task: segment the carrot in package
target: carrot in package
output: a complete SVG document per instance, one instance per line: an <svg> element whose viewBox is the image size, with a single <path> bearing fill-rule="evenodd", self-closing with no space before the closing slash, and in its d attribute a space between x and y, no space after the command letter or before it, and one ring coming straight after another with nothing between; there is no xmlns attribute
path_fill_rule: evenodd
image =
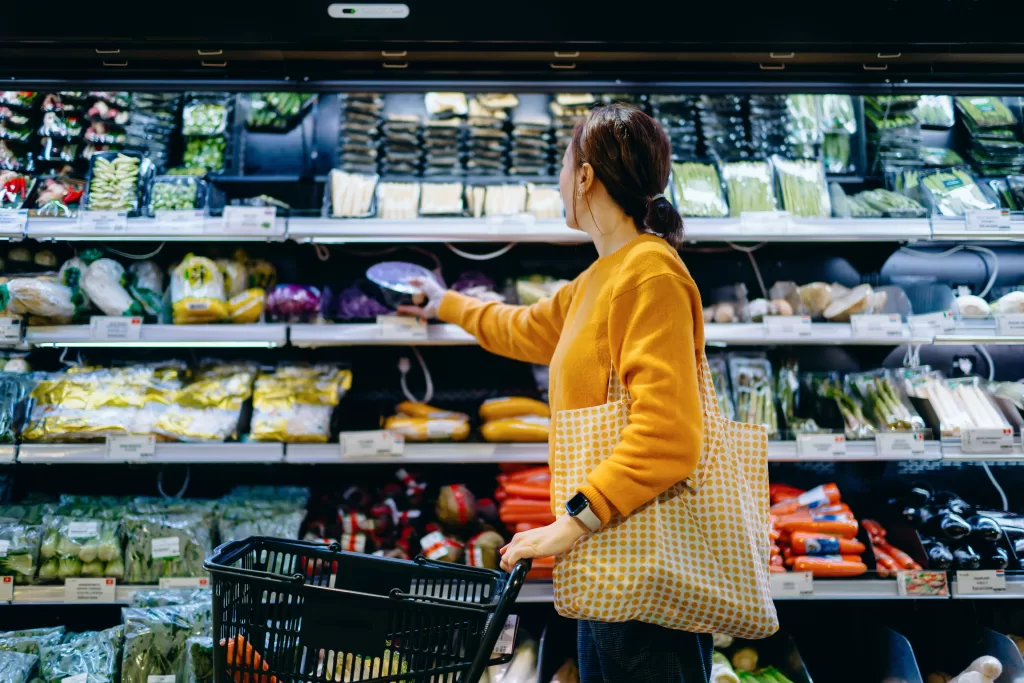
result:
<svg viewBox="0 0 1024 683"><path fill-rule="evenodd" d="M852 577L864 574L867 570L867 566L859 560L855 561L839 556L822 556L818 557L802 556L794 559L792 569L796 572L810 571L814 577Z"/></svg>
<svg viewBox="0 0 1024 683"><path fill-rule="evenodd" d="M790 544L794 553L798 555L862 555L866 549L863 543L855 539L823 533L799 532L793 532L790 538Z"/></svg>
<svg viewBox="0 0 1024 683"><path fill-rule="evenodd" d="M840 503L841 497L838 487L833 483L820 485L793 498L780 501L772 505L770 510L772 514L782 515L791 514L802 508L815 508Z"/></svg>
<svg viewBox="0 0 1024 683"><path fill-rule="evenodd" d="M833 535L851 539L856 536L859 528L857 520L848 513L842 512L837 514L803 510L797 513L779 518L778 523L779 530L785 533L807 532Z"/></svg>

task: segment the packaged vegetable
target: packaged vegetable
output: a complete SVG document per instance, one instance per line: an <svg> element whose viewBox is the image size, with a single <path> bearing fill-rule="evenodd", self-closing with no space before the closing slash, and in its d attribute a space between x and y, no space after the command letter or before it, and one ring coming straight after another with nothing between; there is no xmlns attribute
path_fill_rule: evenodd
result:
<svg viewBox="0 0 1024 683"><path fill-rule="evenodd" d="M729 215L729 209L726 203L721 181L716 166L712 163L686 162L672 162L672 181L674 186L677 210L684 216L707 217L724 217Z"/></svg>
<svg viewBox="0 0 1024 683"><path fill-rule="evenodd" d="M844 432L846 439L851 440L875 438L876 428L867 420L859 403L842 388L837 376L832 373L804 375L803 380L812 395L834 402L835 407L844 421Z"/></svg>
<svg viewBox="0 0 1024 683"><path fill-rule="evenodd" d="M728 386L728 378L725 360L719 356L708 358L708 362L716 394L716 397L721 414L729 420L735 420L735 410L732 403L732 396Z"/></svg>
<svg viewBox="0 0 1024 683"><path fill-rule="evenodd" d="M531 416L550 417L550 409L547 403L530 398L513 396L485 400L480 406L479 413L482 420L487 421L499 419L519 417L531 415Z"/></svg>
<svg viewBox="0 0 1024 683"><path fill-rule="evenodd" d="M200 209L205 205L206 195L206 182L194 177L175 175L155 177L150 193L150 215L155 215L157 211L180 211Z"/></svg>
<svg viewBox="0 0 1024 683"><path fill-rule="evenodd" d="M187 168L196 169L201 169L205 172L216 173L223 171L226 165L225 156L227 146L224 137L195 137L187 140L183 156L183 163Z"/></svg>
<svg viewBox="0 0 1024 683"><path fill-rule="evenodd" d="M454 183L423 183L421 187L421 194L419 208L420 215L428 216L435 215L460 215L463 210L463 198L464 188L462 183L456 182Z"/></svg>
<svg viewBox="0 0 1024 683"><path fill-rule="evenodd" d="M158 413L151 427L153 433L171 440L186 442L222 442L239 436L238 429L243 405L251 398L257 369L255 365L247 363L216 363L206 362L197 369L173 396L173 400Z"/></svg>
<svg viewBox="0 0 1024 683"><path fill-rule="evenodd" d="M103 499L85 499L72 503L62 504L55 513L44 517L45 529L40 548L39 581L63 581L69 578L114 578L119 580L124 577L124 557L122 551L122 530L120 519L123 507Z"/></svg>
<svg viewBox="0 0 1024 683"><path fill-rule="evenodd" d="M86 674L85 683L119 683L118 674L120 666L124 635L124 627L120 625L104 631L79 633L65 639L62 644L43 649L40 654L39 675L44 683L61 683L67 679L77 675Z"/></svg>
<svg viewBox="0 0 1024 683"><path fill-rule="evenodd" d="M91 211L121 211L128 212L129 216L137 216L144 198L144 191L153 172L152 162L133 152L99 152L90 157L90 169L85 200L87 209Z"/></svg>
<svg viewBox="0 0 1024 683"><path fill-rule="evenodd" d="M185 650L179 679L180 683L214 683L213 668L214 647L212 638L207 636L191 637L185 642Z"/></svg>
<svg viewBox="0 0 1024 683"><path fill-rule="evenodd" d="M864 407L865 412L879 429L886 431L919 431L925 428L924 422L910 403L903 397L895 379L890 373L881 370L863 373L849 373L845 379L848 391L859 398Z"/></svg>
<svg viewBox="0 0 1024 683"><path fill-rule="evenodd" d="M194 603L189 605L148 608L122 608L122 619L124 626L124 641L121 671L121 683L148 683L157 676L168 676L175 677L182 668L186 654L186 642L190 637L209 636L212 630L212 603Z"/></svg>
<svg viewBox="0 0 1024 683"><path fill-rule="evenodd" d="M0 171L0 209L21 209L28 197L33 190L36 183L35 179L13 171Z"/></svg>
<svg viewBox="0 0 1024 683"><path fill-rule="evenodd" d="M169 501L141 499L133 504L123 517L127 534L125 583L134 584L157 583L160 578L179 577L202 577L206 575L202 568L204 560L212 551L213 525L214 515L212 506L198 501Z"/></svg>
<svg viewBox="0 0 1024 683"><path fill-rule="evenodd" d="M426 418L449 418L464 421L469 421L468 415L459 412L449 411L423 403L408 401L403 401L396 406L396 413L403 416Z"/></svg>
<svg viewBox="0 0 1024 683"><path fill-rule="evenodd" d="M124 268L117 262L110 259L102 258L92 262L82 276L82 288L91 302L107 316L141 316L144 312L143 306L134 300L123 285L125 273Z"/></svg>
<svg viewBox="0 0 1024 683"><path fill-rule="evenodd" d="M80 179L63 176L40 178L36 186L36 193L32 202L33 208L29 208L29 215L33 217L71 217L76 214L86 186L85 181Z"/></svg>
<svg viewBox="0 0 1024 683"><path fill-rule="evenodd" d="M41 527L33 525L26 525L19 523L0 523L0 576L13 576L15 584L24 584L31 583L34 578L39 567L39 550L41 535ZM0 642L0 650L6 649L3 642Z"/></svg>
<svg viewBox="0 0 1024 683"><path fill-rule="evenodd" d="M796 216L807 217L831 217L831 204L825 180L824 166L817 160L789 160L777 155L772 159L782 200L782 208Z"/></svg>
<svg viewBox="0 0 1024 683"><path fill-rule="evenodd" d="M955 125L954 105L952 97L943 95L925 95L920 97L914 110L914 114L923 126L938 128L951 128Z"/></svg>
<svg viewBox="0 0 1024 683"><path fill-rule="evenodd" d="M449 418L432 418L397 416L388 417L385 424L385 429L401 435L408 441L417 442L439 440L453 440L458 441L465 440L469 434L469 424L465 420Z"/></svg>
<svg viewBox="0 0 1024 683"><path fill-rule="evenodd" d="M871 208L879 212L882 216L894 218L909 218L922 217L928 213L926 209L913 199L902 194L883 189L875 189L859 193L854 197L863 202Z"/></svg>
<svg viewBox="0 0 1024 683"><path fill-rule="evenodd" d="M527 195L526 212L541 220L556 220L562 218L564 213L560 192L558 186L547 186L527 183Z"/></svg>
<svg viewBox="0 0 1024 683"><path fill-rule="evenodd" d="M984 210L997 208L997 204L988 198L969 173L957 168L938 170L923 175L920 180L921 186L936 212L945 216L963 216L967 210Z"/></svg>
<svg viewBox="0 0 1024 683"><path fill-rule="evenodd" d="M170 289L174 324L198 324L219 321L227 316L227 309L223 275L212 260L188 254L174 270L171 276Z"/></svg>
<svg viewBox="0 0 1024 683"><path fill-rule="evenodd" d="M182 113L182 134L188 136L213 136L223 134L227 126L228 116L228 107L226 101L211 101L197 98L186 103Z"/></svg>
<svg viewBox="0 0 1024 683"><path fill-rule="evenodd" d="M955 98L957 108L976 128L993 128L1008 127L1016 125L1017 119L1009 108L1004 104L1000 98L991 96L961 96Z"/></svg>
<svg viewBox="0 0 1024 683"><path fill-rule="evenodd" d="M834 297L823 313L824 318L830 322L849 322L851 315L866 314L872 311L874 301L873 297L874 291L870 285L862 284L846 292Z"/></svg>
<svg viewBox="0 0 1024 683"><path fill-rule="evenodd" d="M147 608L188 605L195 603L212 603L212 590L208 588L182 588L180 589L151 589L134 591L131 595L129 607L138 608Z"/></svg>
<svg viewBox="0 0 1024 683"><path fill-rule="evenodd" d="M135 261L129 268L128 280L129 284L128 289L131 295L142 307L145 313L150 316L156 316L161 313L164 290L164 272L154 261Z"/></svg>
<svg viewBox="0 0 1024 683"><path fill-rule="evenodd" d="M514 418L505 418L489 421L481 427L481 434L487 442L548 442L550 430L550 418L535 416L525 416Z"/></svg>
<svg viewBox="0 0 1024 683"><path fill-rule="evenodd" d="M264 290L257 288L253 288L244 291L228 300L227 304L229 317L232 322L238 324L249 324L259 322L263 313L266 297Z"/></svg>
<svg viewBox="0 0 1024 683"><path fill-rule="evenodd" d="M7 683L30 683L34 680L31 675L38 665L39 659L38 655L11 651L0 651L0 679Z"/></svg>
<svg viewBox="0 0 1024 683"><path fill-rule="evenodd" d="M777 209L771 169L767 161L740 161L723 164L722 174L727 186L730 216L738 216L744 212L773 211Z"/></svg>
<svg viewBox="0 0 1024 683"><path fill-rule="evenodd" d="M249 286L249 276L248 271L244 262L234 259L218 259L216 263L222 274L225 285L225 293L227 297L234 297L246 291Z"/></svg>
<svg viewBox="0 0 1024 683"><path fill-rule="evenodd" d="M1024 313L1024 291L1014 291L1005 295L992 303L990 307L992 312L998 314L1017 314Z"/></svg>
<svg viewBox="0 0 1024 683"><path fill-rule="evenodd" d="M276 499L259 499L239 494L232 494L222 499L218 504L218 516L217 520L219 537L221 543L258 536L292 539L298 538L301 526L306 514L307 489L305 497L297 500L284 497Z"/></svg>
<svg viewBox="0 0 1024 683"><path fill-rule="evenodd" d="M253 93L250 98L246 127L250 130L264 132L284 132L294 127L305 114L306 110L317 101L317 95L309 93L281 92L267 92L263 93Z"/></svg>
<svg viewBox="0 0 1024 683"><path fill-rule="evenodd" d="M43 278L13 278L0 285L0 309L16 317L28 315L48 321L52 324L71 324L76 312L76 301L81 302L81 295L66 286Z"/></svg>
<svg viewBox="0 0 1024 683"><path fill-rule="evenodd" d="M765 359L731 355L728 359L729 373L735 397L737 419L748 424L760 424L766 427L770 439L778 438L778 424L772 385L772 371L770 363Z"/></svg>
<svg viewBox="0 0 1024 683"><path fill-rule="evenodd" d="M331 421L335 409L346 392L351 388L352 374L350 370L328 365L301 366L293 365L282 365L271 372L262 374L257 378L253 398L253 413L250 435L253 440L260 441L326 443L331 434Z"/></svg>
<svg viewBox="0 0 1024 683"><path fill-rule="evenodd" d="M371 215L376 186L379 180L379 175L364 175L335 169L330 172L329 179L331 194L331 215L338 218L363 217Z"/></svg>
<svg viewBox="0 0 1024 683"><path fill-rule="evenodd" d="M290 284L281 284L273 288L266 296L266 310L268 319L274 322L285 322L292 323L313 322L319 314L322 301L322 294L318 288L310 286Z"/></svg>
<svg viewBox="0 0 1024 683"><path fill-rule="evenodd" d="M376 192L378 207L378 218L392 220L411 220L417 217L420 204L421 185L416 183L382 182L377 185Z"/></svg>

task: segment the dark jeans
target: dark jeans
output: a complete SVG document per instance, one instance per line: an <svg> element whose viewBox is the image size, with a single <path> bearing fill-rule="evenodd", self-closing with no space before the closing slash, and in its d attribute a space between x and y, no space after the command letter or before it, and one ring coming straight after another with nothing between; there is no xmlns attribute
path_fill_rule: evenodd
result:
<svg viewBox="0 0 1024 683"><path fill-rule="evenodd" d="M712 636L668 629L641 622L610 623L578 621L578 647L580 683L708 683L711 669L711 658L713 650Z"/></svg>

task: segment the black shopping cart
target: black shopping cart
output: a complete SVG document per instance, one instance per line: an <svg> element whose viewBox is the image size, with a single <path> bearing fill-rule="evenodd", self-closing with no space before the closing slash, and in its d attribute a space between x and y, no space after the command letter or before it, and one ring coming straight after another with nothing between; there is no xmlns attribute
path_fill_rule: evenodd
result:
<svg viewBox="0 0 1024 683"><path fill-rule="evenodd" d="M515 632L505 629L506 620L530 567L529 560L519 562L510 573L431 561L421 557L412 562L340 551L339 545L256 537L221 545L203 565L213 579L214 683L339 683L343 682L476 683L488 666L509 662ZM494 653L500 637L505 647Z"/></svg>

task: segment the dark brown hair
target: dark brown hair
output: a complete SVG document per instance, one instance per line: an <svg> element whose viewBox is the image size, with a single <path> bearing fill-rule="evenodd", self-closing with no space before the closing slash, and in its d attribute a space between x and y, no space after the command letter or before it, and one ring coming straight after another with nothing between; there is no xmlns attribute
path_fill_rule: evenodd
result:
<svg viewBox="0 0 1024 683"><path fill-rule="evenodd" d="M660 236L673 246L678 246L683 236L682 217L667 198L658 196L665 192L669 177L671 164L671 146L666 132L655 120L635 107L619 104L613 104L594 108L585 120L576 125L572 135L571 150L577 167L589 162L598 178L612 198L636 224L638 228Z"/></svg>

